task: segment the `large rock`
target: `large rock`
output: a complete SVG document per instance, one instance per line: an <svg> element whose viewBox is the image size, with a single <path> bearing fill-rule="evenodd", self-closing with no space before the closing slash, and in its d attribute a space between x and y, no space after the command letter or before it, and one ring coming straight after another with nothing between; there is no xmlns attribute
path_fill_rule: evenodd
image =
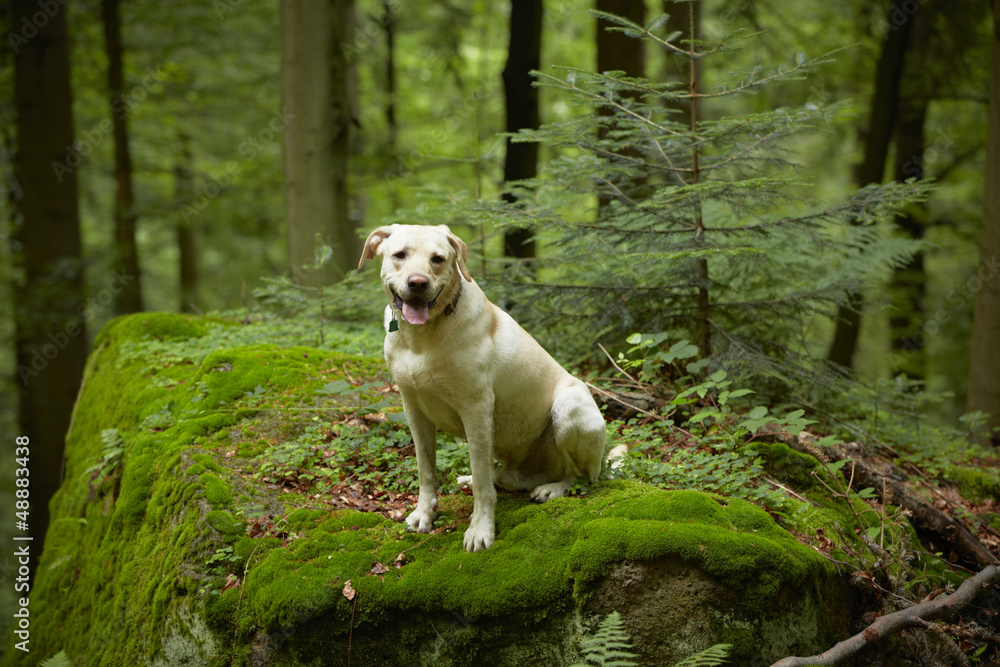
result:
<svg viewBox="0 0 1000 667"><path fill-rule="evenodd" d="M488 552L466 554L461 545L472 499L462 494L442 496L438 528L430 535L406 533L398 520L375 513L331 509L327 495L288 493L253 477L262 450L339 410L323 387L335 379L385 376L381 360L307 348L255 344L247 328L213 320L163 315L138 315L112 321L97 339L68 443L65 485L52 503L53 519L32 600L32 653L8 650L6 660L34 664L62 650L79 665L271 664L352 665L566 665L581 661L580 644L612 610L621 612L641 663L664 666L720 641L734 645L734 664L765 664L785 654L815 652L847 634L847 592L827 561L775 524L766 512L748 503L691 491L666 491L632 481L595 483L585 497L567 497L536 506L525 495L501 494L497 507L498 541Z"/></svg>

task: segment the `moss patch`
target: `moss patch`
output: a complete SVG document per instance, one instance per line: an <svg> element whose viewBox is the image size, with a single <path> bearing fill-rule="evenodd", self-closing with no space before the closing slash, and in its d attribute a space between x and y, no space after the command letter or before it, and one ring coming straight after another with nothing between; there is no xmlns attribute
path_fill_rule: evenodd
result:
<svg viewBox="0 0 1000 667"><path fill-rule="evenodd" d="M956 483L962 496L966 499L973 502L982 502L986 500L992 500L1000 503L1000 470L984 468L972 468L956 466L950 466L944 470L943 475Z"/></svg>
<svg viewBox="0 0 1000 667"><path fill-rule="evenodd" d="M617 481L591 485L589 496L532 504L525 495L500 494L496 513L498 540L487 552L467 554L461 544L473 504L469 495L442 496L434 535L406 533L401 522L369 513L332 509L332 498L292 492L254 478L253 457L317 421L339 425L357 398L325 390L344 378L387 381L383 360L306 347L265 344L237 323L175 315L146 314L115 319L100 333L67 448L67 482L52 502L53 521L32 601L34 647L24 664L33 664L63 649L77 664L106 665L198 660L212 664L328 664L331 655L343 657L352 626L356 664L522 664L545 654L553 665L574 655L582 610L622 562L680 561L735 593L731 623L712 628L717 635L753 618L777 618L776 601L791 588L809 588L832 575L829 562L778 527L767 513L749 504L691 491L665 491L635 482ZM126 442L119 482L91 489L83 472L101 456L101 430L116 427ZM556 649L539 642L521 654L511 651L511 637L526 637L537 629ZM342 593L348 579L358 596L353 602ZM247 345L225 346L236 336Z"/></svg>

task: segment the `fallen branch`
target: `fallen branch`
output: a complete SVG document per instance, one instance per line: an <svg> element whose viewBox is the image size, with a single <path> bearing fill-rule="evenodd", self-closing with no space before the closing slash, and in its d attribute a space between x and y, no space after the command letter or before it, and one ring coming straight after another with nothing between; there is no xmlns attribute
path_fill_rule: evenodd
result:
<svg viewBox="0 0 1000 667"><path fill-rule="evenodd" d="M880 617L860 633L837 644L823 653L809 657L786 657L774 663L771 667L804 667L809 665L826 666L836 665L853 656L871 644L910 627L921 627L926 629L928 620L948 618L956 614L961 608L970 603L983 588L1000 581L1000 569L995 565L990 565L976 575L964 581L960 587L950 595L920 603L912 607Z"/></svg>
<svg viewBox="0 0 1000 667"><path fill-rule="evenodd" d="M923 528L939 535L951 545L959 556L982 567L998 564L997 558L961 523L912 493L897 480L879 472L861 458L860 453L851 451L851 445L843 444L828 447L826 451L841 459L850 458L853 466L853 486L862 489L870 486L882 499L887 489L891 490L892 503L911 511L914 519ZM854 448L860 447L852 443Z"/></svg>

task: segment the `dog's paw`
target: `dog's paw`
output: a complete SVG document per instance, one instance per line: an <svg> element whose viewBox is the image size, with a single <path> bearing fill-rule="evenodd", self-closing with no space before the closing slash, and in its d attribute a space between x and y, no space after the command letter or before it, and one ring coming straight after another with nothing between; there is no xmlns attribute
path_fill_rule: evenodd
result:
<svg viewBox="0 0 1000 667"><path fill-rule="evenodd" d="M495 526L492 519L483 519L479 520L473 519L469 529L465 532L463 544L467 552L480 551L487 549L492 546L495 540Z"/></svg>
<svg viewBox="0 0 1000 667"><path fill-rule="evenodd" d="M474 478L470 475L465 475L463 476L457 476L457 485L460 487L470 487Z"/></svg>
<svg viewBox="0 0 1000 667"><path fill-rule="evenodd" d="M432 509L425 509L417 508L405 519L409 530L425 533L432 529L434 520L437 512Z"/></svg>
<svg viewBox="0 0 1000 667"><path fill-rule="evenodd" d="M531 499L540 502L544 502L548 500L562 496L569 489L572 484L564 481L562 482L556 482L537 486L530 494Z"/></svg>

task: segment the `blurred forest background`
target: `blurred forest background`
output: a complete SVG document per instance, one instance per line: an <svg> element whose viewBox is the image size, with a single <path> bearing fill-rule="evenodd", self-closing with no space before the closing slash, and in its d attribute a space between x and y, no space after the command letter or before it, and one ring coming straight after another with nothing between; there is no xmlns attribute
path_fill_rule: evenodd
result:
<svg viewBox="0 0 1000 667"><path fill-rule="evenodd" d="M760 34L699 63L698 89L709 94L738 71L743 78L763 66L798 63L837 51L805 79L787 80L703 106L703 118L744 117L784 108L836 107L813 136L795 139L784 158L812 180L788 211L816 202L843 201L868 184L930 178L935 186L922 202L907 204L892 222L900 239L920 241L920 253L852 293L852 301L810 318L799 342L802 351L854 369L871 383L915 382L937 398L927 412L949 425L966 413L976 296L998 290L980 271L993 19L989 2L929 0L807 2L787 0L702 0L691 18L686 3L615 0L533 0L450 2L386 0L266 1L18 0L0 4L7 29L0 72L4 198L0 202L0 429L6 444L24 432L61 446L91 340L111 316L143 310L255 314L280 275L302 285L329 285L348 275L343 291L378 295L376 271L353 277L363 235L388 221L448 222L471 246L476 279L532 270L530 256L559 261L559 245L523 243L532 236L509 225L436 218L439 207L518 199L506 183L527 178L571 152L555 142L509 143L503 133L593 114L551 87L532 88L531 69L566 78L555 66L622 72L654 82L689 81L686 60L605 28L613 24L587 10L610 11L643 26L668 13L656 30L686 39L693 25L706 50L736 30ZM596 363L595 332L584 323L575 330L529 330L565 358L582 359L565 341L580 340ZM321 270L302 270L315 258L317 234L329 249ZM362 315L378 336L379 305ZM326 310L331 320L348 311L344 305ZM986 338L995 356L1000 340Z"/></svg>

